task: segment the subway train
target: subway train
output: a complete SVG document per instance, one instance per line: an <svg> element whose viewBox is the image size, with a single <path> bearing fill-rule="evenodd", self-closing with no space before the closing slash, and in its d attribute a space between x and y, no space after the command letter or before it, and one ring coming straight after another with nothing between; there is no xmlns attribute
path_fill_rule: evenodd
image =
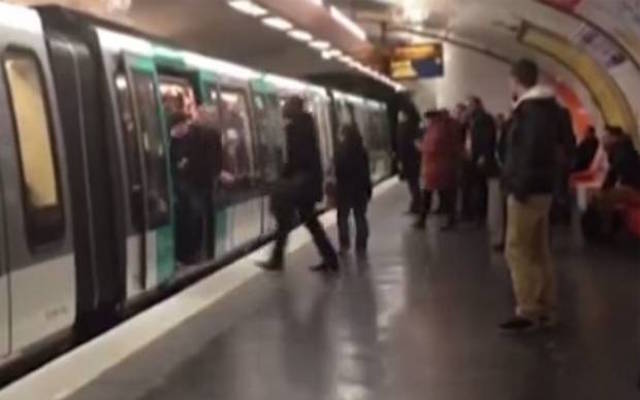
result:
<svg viewBox="0 0 640 400"><path fill-rule="evenodd" d="M301 95L315 119L325 170L330 174L334 148L342 125L353 122L358 124L371 157L372 180L377 181L391 175L391 150L386 104L284 77L276 76L160 43L79 13L57 7L29 8L0 3L0 42L3 78L0 83L0 255L0 366L5 368L49 349L72 334L84 322L122 313L199 275L204 276L271 237L276 227L268 211L269 192L283 163L284 143L281 108L287 96ZM215 183L210 202L205 205L210 212L201 257L188 264L176 259L175 176L170 155L172 138L164 105L173 95L217 113L223 160L226 183Z"/></svg>

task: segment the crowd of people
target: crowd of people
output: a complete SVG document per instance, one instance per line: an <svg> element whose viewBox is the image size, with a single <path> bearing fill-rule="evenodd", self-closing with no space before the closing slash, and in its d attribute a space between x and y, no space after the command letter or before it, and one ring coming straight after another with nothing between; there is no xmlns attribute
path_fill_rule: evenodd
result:
<svg viewBox="0 0 640 400"><path fill-rule="evenodd" d="M588 127L580 143L576 143L571 114L557 99L552 89L539 83L539 71L535 62L524 59L513 65L511 76L513 103L509 115L499 114L494 117L487 112L480 98L472 95L465 104L457 104L452 116L448 110L428 110L422 119L412 106L402 110L399 120L397 149L401 177L406 181L411 199L407 213L415 216L414 228L425 229L428 214L444 214L447 220L441 228L444 232L455 228L460 219L475 227L487 225L490 242L495 251L504 253L510 269L516 306L514 316L499 326L509 332L520 332L543 326L554 326L556 319L556 285L550 243L550 227L551 223L570 224L574 206L570 182L572 177L583 175L603 160L608 164L606 177L599 193L595 195L581 221L586 234L594 230L593 235L610 235L616 227L616 211L621 203L640 203L640 158L630 138L618 127L607 126L602 145L593 126ZM438 207L434 209L432 200L437 192Z"/></svg>

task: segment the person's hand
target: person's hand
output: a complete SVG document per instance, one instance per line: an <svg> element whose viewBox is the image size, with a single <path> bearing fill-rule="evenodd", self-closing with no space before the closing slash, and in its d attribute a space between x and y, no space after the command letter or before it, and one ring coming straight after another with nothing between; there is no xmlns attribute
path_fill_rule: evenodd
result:
<svg viewBox="0 0 640 400"><path fill-rule="evenodd" d="M222 170L219 177L222 184L227 186L232 184L235 182L235 178L232 174L227 171Z"/></svg>

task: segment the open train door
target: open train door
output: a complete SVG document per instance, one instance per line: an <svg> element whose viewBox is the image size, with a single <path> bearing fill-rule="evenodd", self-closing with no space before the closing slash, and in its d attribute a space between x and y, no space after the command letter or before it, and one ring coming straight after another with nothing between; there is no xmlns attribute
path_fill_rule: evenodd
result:
<svg viewBox="0 0 640 400"><path fill-rule="evenodd" d="M129 262L137 262L136 276L142 291L152 288L168 280L174 275L175 269L172 186L169 162L169 150L164 113L161 103L158 87L158 77L155 65L150 58L126 54L124 58L127 84L130 93L135 129L135 138L132 144L135 148L133 168L138 170L133 176L138 176L137 182L132 182L131 205L132 219L136 229L133 246L128 244Z"/></svg>

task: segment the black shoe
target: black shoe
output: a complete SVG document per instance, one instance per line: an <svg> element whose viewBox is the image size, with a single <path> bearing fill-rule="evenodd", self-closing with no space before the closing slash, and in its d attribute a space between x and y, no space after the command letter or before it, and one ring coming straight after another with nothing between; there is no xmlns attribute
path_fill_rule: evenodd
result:
<svg viewBox="0 0 640 400"><path fill-rule="evenodd" d="M350 246L341 246L340 250L339 251L339 255L343 257L345 257L349 255L350 251Z"/></svg>
<svg viewBox="0 0 640 400"><path fill-rule="evenodd" d="M314 272L321 272L325 273L332 272L337 272L339 269L338 263L336 260L335 262L327 263L328 262L323 262L317 265L310 267L310 270Z"/></svg>
<svg viewBox="0 0 640 400"><path fill-rule="evenodd" d="M367 248L359 248L357 249L356 250L356 255L358 259L362 259L363 260L368 258Z"/></svg>
<svg viewBox="0 0 640 400"><path fill-rule="evenodd" d="M283 264L284 263L271 260L270 261L262 262L258 262L257 265L262 269L266 271L282 271L283 269Z"/></svg>
<svg viewBox="0 0 640 400"><path fill-rule="evenodd" d="M423 220L418 220L412 226L414 229L419 230L425 230L426 228L426 222Z"/></svg>
<svg viewBox="0 0 640 400"><path fill-rule="evenodd" d="M499 327L503 332L517 334L529 332L535 330L539 327L538 323L526 318L522 317L514 317L499 325Z"/></svg>

